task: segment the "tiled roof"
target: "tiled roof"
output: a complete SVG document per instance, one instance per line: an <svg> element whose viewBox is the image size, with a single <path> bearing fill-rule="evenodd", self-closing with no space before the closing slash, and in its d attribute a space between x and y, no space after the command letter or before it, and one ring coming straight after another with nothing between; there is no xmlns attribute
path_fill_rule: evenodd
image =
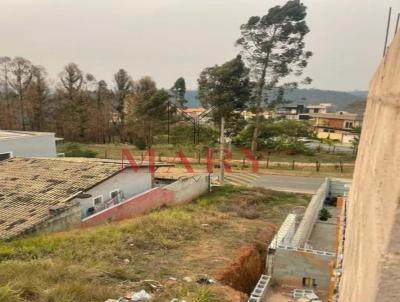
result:
<svg viewBox="0 0 400 302"><path fill-rule="evenodd" d="M207 111L207 109L200 107L196 108L191 108L183 109L182 111L186 113L202 113Z"/></svg>
<svg viewBox="0 0 400 302"><path fill-rule="evenodd" d="M30 158L14 158L12 159L0 162L0 239L5 239L10 238L29 230L36 225L52 217L49 209L66 209L74 205L71 202L72 197L82 191L87 190L117 173L121 170L121 163L109 161L105 162L100 160L84 159Z"/></svg>

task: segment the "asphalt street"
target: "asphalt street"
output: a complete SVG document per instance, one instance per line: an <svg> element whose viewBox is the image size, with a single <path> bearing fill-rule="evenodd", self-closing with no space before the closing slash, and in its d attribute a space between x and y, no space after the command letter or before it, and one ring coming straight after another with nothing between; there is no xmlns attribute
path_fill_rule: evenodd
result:
<svg viewBox="0 0 400 302"><path fill-rule="evenodd" d="M307 177L289 176L262 175L257 178L257 179L254 183L254 187L255 186L278 191L292 192L301 193L314 194L318 188L324 180L324 178Z"/></svg>

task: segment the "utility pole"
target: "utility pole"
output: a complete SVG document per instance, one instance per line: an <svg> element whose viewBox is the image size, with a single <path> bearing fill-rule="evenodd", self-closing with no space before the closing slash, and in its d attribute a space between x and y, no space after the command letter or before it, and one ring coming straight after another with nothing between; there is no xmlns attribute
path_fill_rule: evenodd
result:
<svg viewBox="0 0 400 302"><path fill-rule="evenodd" d="M220 184L223 185L224 183L224 143L225 139L224 138L224 134L225 122L224 117L221 117L220 143Z"/></svg>
<svg viewBox="0 0 400 302"><path fill-rule="evenodd" d="M384 48L383 52L383 56L385 56L387 47L388 36L390 27L391 17L392 11L392 7L390 7L389 10L387 25L385 40Z"/></svg>
<svg viewBox="0 0 400 302"><path fill-rule="evenodd" d="M168 123L167 128L168 126L167 133L168 131L167 139L167 143L170 144L170 100L168 100L167 107L167 118L168 122L167 120Z"/></svg>

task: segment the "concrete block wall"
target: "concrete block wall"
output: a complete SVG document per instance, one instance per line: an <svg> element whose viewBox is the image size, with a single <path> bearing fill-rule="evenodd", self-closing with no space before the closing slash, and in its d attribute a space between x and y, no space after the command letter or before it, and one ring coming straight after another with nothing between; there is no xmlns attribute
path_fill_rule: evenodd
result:
<svg viewBox="0 0 400 302"><path fill-rule="evenodd" d="M271 249L275 249L279 245L290 245L290 244L295 233L296 227L296 218L297 218L296 214L289 214L279 229L277 233L271 243L269 247Z"/></svg>
<svg viewBox="0 0 400 302"><path fill-rule="evenodd" d="M330 191L332 197L343 196L348 196L352 181L350 180L343 179L339 179L333 178L334 179L329 179L329 193Z"/></svg>
<svg viewBox="0 0 400 302"><path fill-rule="evenodd" d="M319 212L322 208L325 200L327 196L329 188L329 180L325 179L323 183L319 188L316 193L312 198L307 208L296 232L290 245L294 247L302 247L309 238L316 222L318 218Z"/></svg>
<svg viewBox="0 0 400 302"><path fill-rule="evenodd" d="M175 193L175 203L177 204L186 202L194 199L198 197L208 191L209 187L209 174L203 174L202 175L198 175L190 177L180 178L175 182L167 186L163 187L163 189L171 191Z"/></svg>
<svg viewBox="0 0 400 302"><path fill-rule="evenodd" d="M274 260L273 280L280 284L303 288L303 278L308 278L315 279L316 289L327 290L329 286L331 269L333 263L335 259L335 254L327 252L280 246L277 248Z"/></svg>
<svg viewBox="0 0 400 302"><path fill-rule="evenodd" d="M61 212L61 213L56 215L37 225L31 230L27 233L46 233L57 232L66 230L74 228L79 226L81 222L81 215L80 208L79 204L75 204L75 205L66 210Z"/></svg>
<svg viewBox="0 0 400 302"><path fill-rule="evenodd" d="M261 275L261 276L258 282L250 296L250 297L247 302L266 302L267 300L267 293L270 285L271 277L267 275Z"/></svg>

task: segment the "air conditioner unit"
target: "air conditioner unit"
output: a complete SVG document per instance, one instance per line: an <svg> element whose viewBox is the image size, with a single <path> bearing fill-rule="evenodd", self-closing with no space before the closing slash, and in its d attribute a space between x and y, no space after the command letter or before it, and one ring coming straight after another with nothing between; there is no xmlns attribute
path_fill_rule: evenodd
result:
<svg viewBox="0 0 400 302"><path fill-rule="evenodd" d="M13 153L11 152L7 152L3 153L0 153L0 161L3 161L9 159L13 157Z"/></svg>

